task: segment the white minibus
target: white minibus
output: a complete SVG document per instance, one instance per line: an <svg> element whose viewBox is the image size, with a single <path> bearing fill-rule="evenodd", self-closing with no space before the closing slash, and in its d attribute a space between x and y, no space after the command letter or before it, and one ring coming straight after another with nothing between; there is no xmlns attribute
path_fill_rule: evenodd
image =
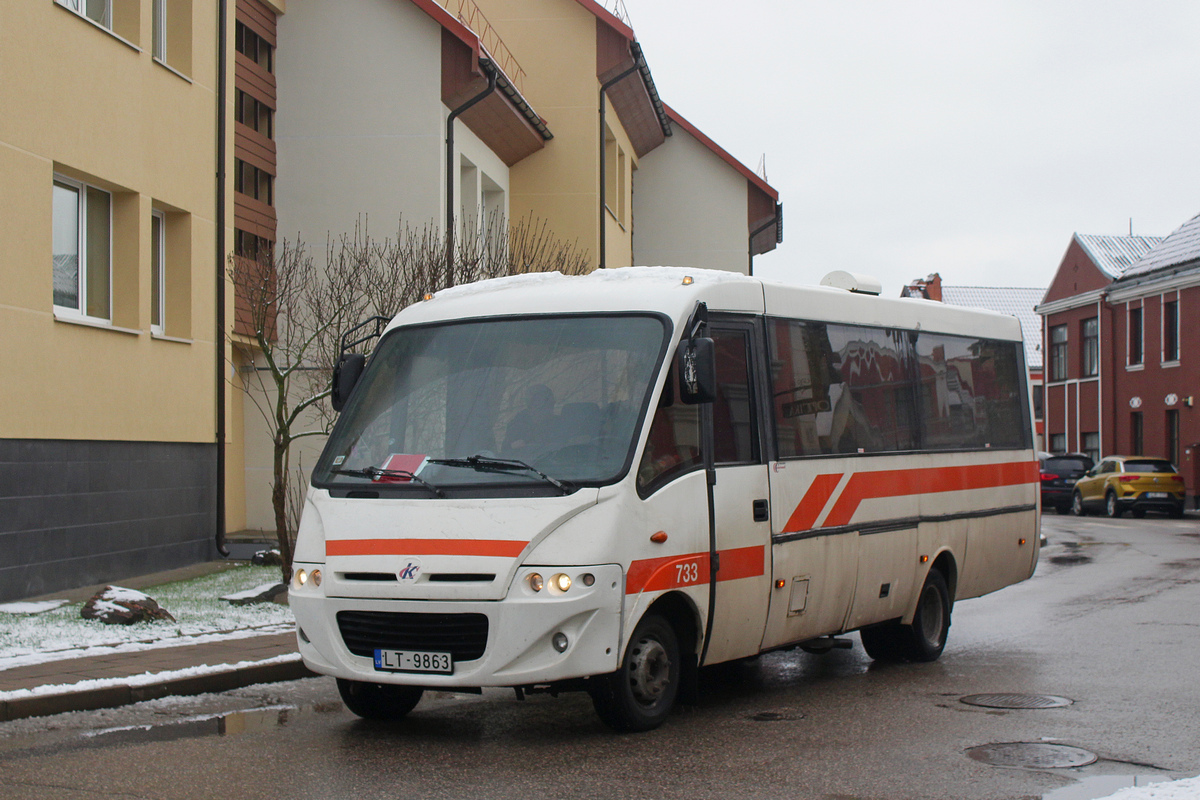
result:
<svg viewBox="0 0 1200 800"><path fill-rule="evenodd" d="M369 357L344 354L334 378L333 401L342 413L313 472L298 533L289 596L304 664L334 677L349 710L366 718L395 718L410 712L425 690L468 691L512 686L517 692L586 690L603 722L620 731L648 730L662 724L682 690L696 687L698 668L798 645L813 652L850 644L836 635L856 630L872 659L932 661L943 652L955 600L979 596L1030 577L1039 549L1039 481L1021 329L1016 318L913 298L885 299L854 275L833 272L820 287L793 287L732 273L672 268L626 268L569 277L554 273L501 278L441 291L405 309L385 326Z"/></svg>

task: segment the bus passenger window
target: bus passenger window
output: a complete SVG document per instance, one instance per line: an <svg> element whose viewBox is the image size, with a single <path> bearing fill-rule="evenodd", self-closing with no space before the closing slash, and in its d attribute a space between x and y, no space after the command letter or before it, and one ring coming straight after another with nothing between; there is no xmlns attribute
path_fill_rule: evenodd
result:
<svg viewBox="0 0 1200 800"><path fill-rule="evenodd" d="M712 335L715 343L716 369L718 391L713 407L714 461L719 464L740 463L752 463L758 460L758 447L757 426L751 393L748 339L745 332L732 330L715 330Z"/></svg>

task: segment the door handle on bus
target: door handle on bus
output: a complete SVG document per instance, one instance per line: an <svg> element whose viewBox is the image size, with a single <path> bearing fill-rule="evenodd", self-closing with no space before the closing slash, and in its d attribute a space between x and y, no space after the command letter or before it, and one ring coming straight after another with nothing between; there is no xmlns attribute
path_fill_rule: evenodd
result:
<svg viewBox="0 0 1200 800"><path fill-rule="evenodd" d="M769 504L767 499L758 499L753 501L753 518L755 522L764 522L769 520Z"/></svg>

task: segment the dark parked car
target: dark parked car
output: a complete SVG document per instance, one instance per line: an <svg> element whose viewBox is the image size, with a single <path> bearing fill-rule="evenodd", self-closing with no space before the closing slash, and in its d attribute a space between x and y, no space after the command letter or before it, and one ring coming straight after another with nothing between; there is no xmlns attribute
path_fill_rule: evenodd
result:
<svg viewBox="0 0 1200 800"><path fill-rule="evenodd" d="M1076 481L1095 465L1093 461L1088 455L1077 453L1045 454L1040 457L1041 500L1043 511L1052 507L1060 514L1068 513L1072 506L1072 497Z"/></svg>

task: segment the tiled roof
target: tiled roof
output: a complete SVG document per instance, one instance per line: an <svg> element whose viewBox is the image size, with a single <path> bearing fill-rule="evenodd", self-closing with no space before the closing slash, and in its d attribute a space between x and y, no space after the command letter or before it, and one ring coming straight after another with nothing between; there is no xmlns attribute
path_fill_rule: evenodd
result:
<svg viewBox="0 0 1200 800"><path fill-rule="evenodd" d="M1141 277L1158 270L1181 265L1200 259L1200 214L1198 214L1169 235L1158 245L1123 273L1122 278Z"/></svg>
<svg viewBox="0 0 1200 800"><path fill-rule="evenodd" d="M1075 238L1080 244L1097 267L1112 279L1120 278L1131 266L1162 241L1163 237L1083 235L1076 233Z"/></svg>
<svg viewBox="0 0 1200 800"><path fill-rule="evenodd" d="M943 303L956 306L979 308L1017 317L1021 325L1024 339L1027 366L1032 369L1039 369L1043 367L1041 317L1034 312L1034 307L1040 303L1047 290L1043 288L981 287L960 287L942 285Z"/></svg>

